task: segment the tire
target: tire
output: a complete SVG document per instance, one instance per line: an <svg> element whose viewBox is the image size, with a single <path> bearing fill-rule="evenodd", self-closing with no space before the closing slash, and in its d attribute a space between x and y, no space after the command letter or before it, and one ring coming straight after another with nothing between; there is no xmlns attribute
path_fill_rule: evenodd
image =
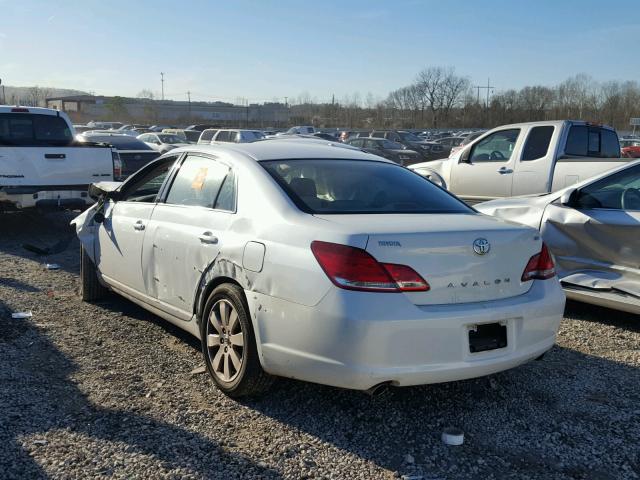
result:
<svg viewBox="0 0 640 480"><path fill-rule="evenodd" d="M81 260L80 265L81 289L81 297L83 301L90 302L102 299L107 295L108 289L99 282L95 265L86 252L81 244L80 251Z"/></svg>
<svg viewBox="0 0 640 480"><path fill-rule="evenodd" d="M201 321L202 352L208 372L216 385L225 394L233 398L258 395L268 390L274 379L263 370L258 356L255 337L247 305L241 288L234 284L227 283L216 287L207 299Z"/></svg>

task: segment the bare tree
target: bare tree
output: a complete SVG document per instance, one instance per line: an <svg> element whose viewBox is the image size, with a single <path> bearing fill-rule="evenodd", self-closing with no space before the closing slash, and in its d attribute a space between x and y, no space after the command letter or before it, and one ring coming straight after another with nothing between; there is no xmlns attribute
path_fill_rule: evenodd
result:
<svg viewBox="0 0 640 480"><path fill-rule="evenodd" d="M152 91L149 89L144 89L137 93L137 98L153 100L154 99L154 95Z"/></svg>

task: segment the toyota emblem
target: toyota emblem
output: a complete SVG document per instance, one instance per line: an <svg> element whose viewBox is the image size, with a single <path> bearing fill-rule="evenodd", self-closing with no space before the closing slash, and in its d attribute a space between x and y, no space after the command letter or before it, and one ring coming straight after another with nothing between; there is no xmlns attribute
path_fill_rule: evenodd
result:
<svg viewBox="0 0 640 480"><path fill-rule="evenodd" d="M488 240L484 238L477 238L473 243L473 249L476 254L480 255L484 255L490 251L490 244Z"/></svg>

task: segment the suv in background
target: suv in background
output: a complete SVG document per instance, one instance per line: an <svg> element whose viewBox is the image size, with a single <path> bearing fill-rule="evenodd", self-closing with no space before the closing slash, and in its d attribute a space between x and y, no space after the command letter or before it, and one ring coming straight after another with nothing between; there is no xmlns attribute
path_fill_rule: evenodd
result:
<svg viewBox="0 0 640 480"><path fill-rule="evenodd" d="M226 129L222 129L217 132L212 141L212 142L235 143L249 143L263 138L263 136L257 134L255 130Z"/></svg>

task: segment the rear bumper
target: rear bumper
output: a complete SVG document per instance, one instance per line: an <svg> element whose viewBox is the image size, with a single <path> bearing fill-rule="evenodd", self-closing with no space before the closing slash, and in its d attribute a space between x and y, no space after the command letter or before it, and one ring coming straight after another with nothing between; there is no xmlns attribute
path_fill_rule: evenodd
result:
<svg viewBox="0 0 640 480"><path fill-rule="evenodd" d="M75 190L56 187L51 187L51 191L44 187L20 187L6 187L0 190L0 210L4 209L9 210L18 210L30 208L47 209L85 209L94 202L88 195L87 189L82 189L82 186L74 186ZM20 188L28 189L27 191L18 189Z"/></svg>
<svg viewBox="0 0 640 480"><path fill-rule="evenodd" d="M527 294L502 300L452 305L414 306L401 294L381 294L345 291L333 288L317 306L309 307L249 292L250 305L263 367L272 374L341 387L364 390L381 383L403 386L453 381L486 375L514 367L539 356L553 346L564 308L565 298L557 279L535 282ZM469 352L468 333L476 324L500 322L507 326L507 347L478 353Z"/></svg>

